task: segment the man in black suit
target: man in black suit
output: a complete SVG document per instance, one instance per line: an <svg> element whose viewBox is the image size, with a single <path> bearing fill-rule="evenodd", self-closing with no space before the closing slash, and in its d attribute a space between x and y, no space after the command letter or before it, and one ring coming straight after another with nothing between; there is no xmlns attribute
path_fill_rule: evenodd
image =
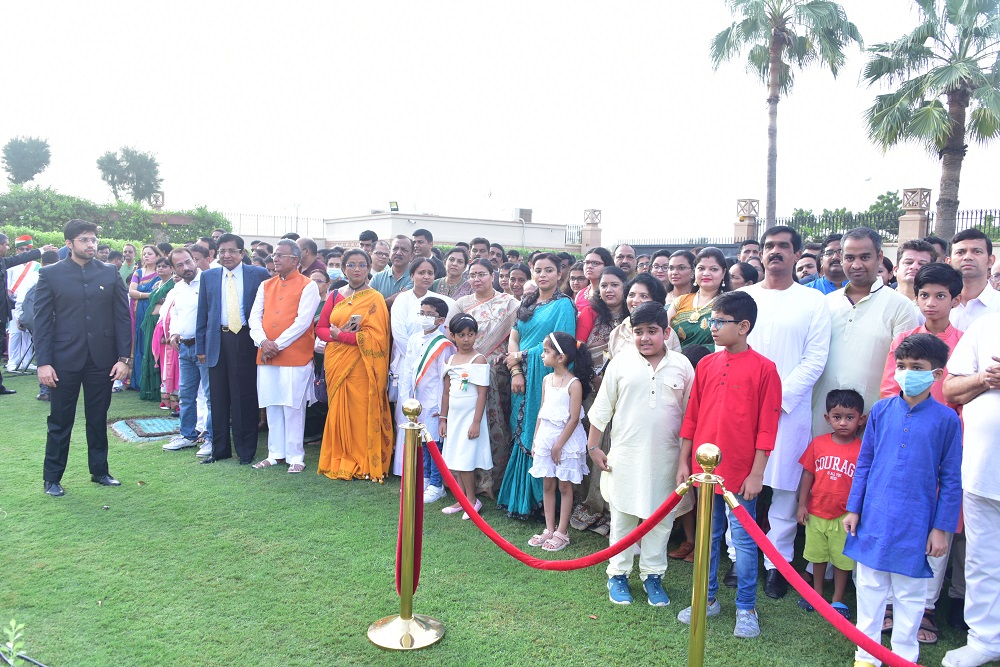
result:
<svg viewBox="0 0 1000 667"><path fill-rule="evenodd" d="M248 321L259 285L271 277L266 268L242 264L244 241L240 236L227 233L219 237L217 255L221 266L202 273L198 305L196 336L196 353L198 362L208 364L213 441L213 455L203 459L201 464L209 464L232 457L232 447L236 449L240 464L251 464L257 449L259 410L256 383L257 366L256 361L257 349L250 336Z"/></svg>
<svg viewBox="0 0 1000 667"><path fill-rule="evenodd" d="M50 411L43 476L45 493L62 497L61 479L66 466L70 441L81 386L83 386L89 468L93 482L108 486L119 486L120 482L109 474L107 457L108 451L107 417L112 395L112 381L125 379L130 372L131 327L127 291L115 267L96 261L97 225L76 218L65 225L64 236L71 250L70 257L40 270L35 293L35 340L39 382L50 387Z"/></svg>
<svg viewBox="0 0 1000 667"><path fill-rule="evenodd" d="M11 314L9 301L7 297L8 289L6 282L7 269L32 261L40 260L42 250L55 250L55 246L47 245L42 249L36 249L18 254L10 259L6 257L9 250L9 238L4 234L0 233L0 335L5 335ZM16 394L15 390L4 387L2 373L0 373L0 395L7 395Z"/></svg>

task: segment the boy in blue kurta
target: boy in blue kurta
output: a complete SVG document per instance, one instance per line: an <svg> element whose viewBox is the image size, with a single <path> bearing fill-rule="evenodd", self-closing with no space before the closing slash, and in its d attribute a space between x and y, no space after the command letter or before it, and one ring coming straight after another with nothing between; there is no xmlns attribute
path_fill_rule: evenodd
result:
<svg viewBox="0 0 1000 667"><path fill-rule="evenodd" d="M895 378L901 388L901 395L881 400L871 409L843 522L848 536L843 554L857 561L857 628L878 643L889 590L894 596L894 622L891 641L892 651L915 663L920 655L917 636L926 597L926 580L933 575L926 556L939 556L946 552L948 534L957 529L961 500L962 431L956 413L930 396L931 385L942 376L950 352L946 344L931 334L914 334L904 339L895 351L896 367ZM881 662L859 647L855 654L855 667L879 666Z"/></svg>

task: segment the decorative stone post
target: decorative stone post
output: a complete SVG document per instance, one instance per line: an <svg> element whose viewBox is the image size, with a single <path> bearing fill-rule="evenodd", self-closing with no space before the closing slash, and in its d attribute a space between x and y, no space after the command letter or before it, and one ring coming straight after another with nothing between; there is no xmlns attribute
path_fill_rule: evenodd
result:
<svg viewBox="0 0 1000 667"><path fill-rule="evenodd" d="M902 206L905 212L899 219L899 231L898 240L900 244L912 239L927 237L929 228L929 219L928 215L931 190L926 188L903 189Z"/></svg>
<svg viewBox="0 0 1000 667"><path fill-rule="evenodd" d="M734 242L738 243L748 239L753 239L757 238L757 218L759 214L759 200L755 199L737 199L738 212L737 210L738 220L734 225Z"/></svg>
<svg viewBox="0 0 1000 667"><path fill-rule="evenodd" d="M585 212L585 219L581 237L581 253L592 247L601 246L602 231L600 226L601 218L601 210L597 209L587 209Z"/></svg>

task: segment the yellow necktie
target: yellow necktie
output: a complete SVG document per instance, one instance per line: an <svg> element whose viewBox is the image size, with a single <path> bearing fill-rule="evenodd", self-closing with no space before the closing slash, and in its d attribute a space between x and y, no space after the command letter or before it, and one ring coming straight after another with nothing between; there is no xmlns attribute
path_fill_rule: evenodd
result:
<svg viewBox="0 0 1000 667"><path fill-rule="evenodd" d="M238 333L242 328L238 298L239 300L234 274L229 272L227 281L226 294L228 321L229 330L234 333Z"/></svg>

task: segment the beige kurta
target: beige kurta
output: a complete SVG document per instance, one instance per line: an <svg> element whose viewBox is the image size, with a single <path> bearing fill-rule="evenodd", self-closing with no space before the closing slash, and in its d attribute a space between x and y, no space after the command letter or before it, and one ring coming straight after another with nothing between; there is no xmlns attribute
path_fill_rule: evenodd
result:
<svg viewBox="0 0 1000 667"><path fill-rule="evenodd" d="M603 431L611 421L611 448L607 459L612 472L603 472L601 478L601 493L615 510L642 518L650 516L665 500L676 485L676 469L680 448L680 429L694 377L694 370L685 356L668 350L656 369L633 347L624 349L609 362L597 397L588 415L592 424Z"/></svg>

